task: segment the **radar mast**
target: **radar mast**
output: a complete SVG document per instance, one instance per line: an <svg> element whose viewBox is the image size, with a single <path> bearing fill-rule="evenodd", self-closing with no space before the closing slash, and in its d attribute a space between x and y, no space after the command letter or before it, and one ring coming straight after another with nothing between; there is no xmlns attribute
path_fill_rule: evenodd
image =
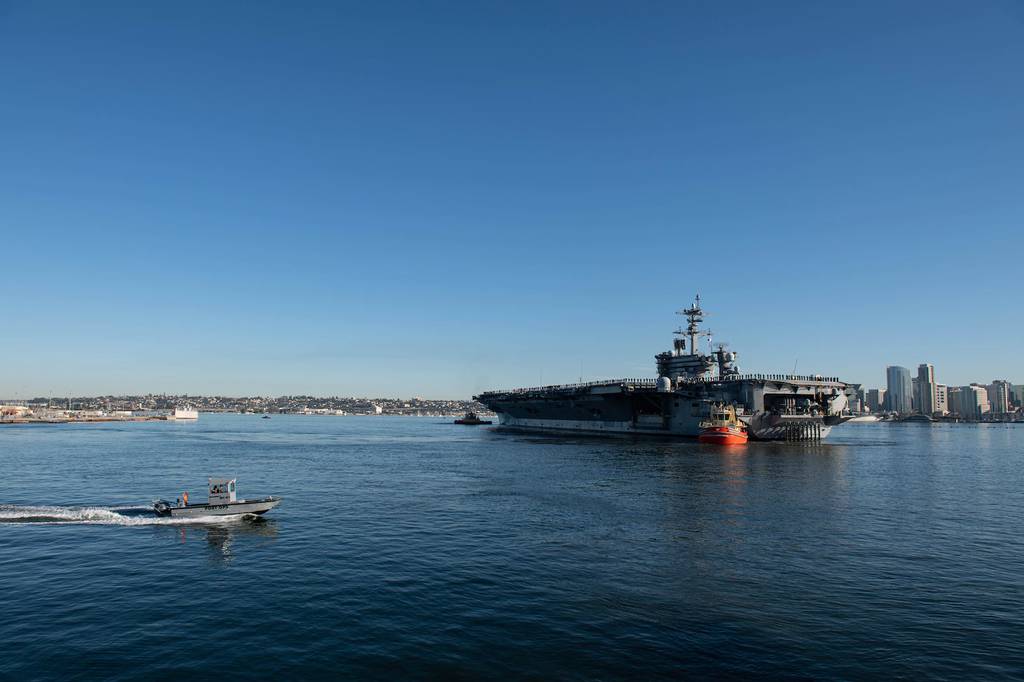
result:
<svg viewBox="0 0 1024 682"><path fill-rule="evenodd" d="M687 326L685 330L679 328L675 333L681 335L689 336L689 355L699 355L698 338L701 336L710 336L712 332L709 330L700 330L700 324L703 320L704 312L700 305L700 295L697 293L693 304L688 308L678 311L677 314L684 315L687 319Z"/></svg>
<svg viewBox="0 0 1024 682"><path fill-rule="evenodd" d="M710 337L710 330L701 330L700 326L705 314L701 306L699 292L690 307L677 311L677 314L685 316L687 320L686 328L679 328L674 332L677 336L673 343L673 350L656 355L659 376L666 377L673 381L680 379L692 380L708 376L716 361L713 355L700 353L699 337ZM686 348L686 337L689 337L689 349Z"/></svg>

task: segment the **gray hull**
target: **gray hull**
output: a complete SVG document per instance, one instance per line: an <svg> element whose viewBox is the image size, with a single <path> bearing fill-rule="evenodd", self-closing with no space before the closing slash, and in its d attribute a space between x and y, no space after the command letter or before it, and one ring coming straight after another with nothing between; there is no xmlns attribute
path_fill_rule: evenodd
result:
<svg viewBox="0 0 1024 682"><path fill-rule="evenodd" d="M624 380L577 385L485 393L475 398L496 413L501 427L527 430L605 434L649 435L688 438L698 437L706 403L713 401L736 405L740 420L747 425L751 437L761 440L820 440L826 437L834 426L850 418L839 413L846 402L841 392L846 386L835 380L812 377L765 377L757 376L718 381L703 381L679 384L673 391L658 390L654 381Z"/></svg>
<svg viewBox="0 0 1024 682"><path fill-rule="evenodd" d="M546 431L595 435L640 435L673 437L696 440L700 433L698 420L678 420L671 428L653 427L649 424L635 424L628 421L578 420L531 418L517 418L504 413L499 413L499 423L503 428L527 431ZM816 441L825 439L830 433L833 425L818 417L784 419L762 414L739 418L746 426L751 437L758 440Z"/></svg>
<svg viewBox="0 0 1024 682"><path fill-rule="evenodd" d="M827 436L832 427L850 418L845 412L849 402L847 392L855 388L835 377L770 374L741 374L736 364L736 353L726 350L723 344L709 354L699 353L698 341L711 332L699 329L704 315L698 294L692 306L678 312L687 318L687 328L677 330L672 350L655 355L658 379L625 379L487 392L473 397L497 414L502 427L548 431L650 435L691 438L700 436L702 421L715 405L731 407L753 438L765 440L800 440L817 441Z"/></svg>
<svg viewBox="0 0 1024 682"><path fill-rule="evenodd" d="M182 507L157 504L153 507L160 516L169 516L173 518L197 518L213 516L224 516L250 514L258 515L263 514L280 504L281 498L268 497L255 500L242 500L231 503L217 504L198 504Z"/></svg>

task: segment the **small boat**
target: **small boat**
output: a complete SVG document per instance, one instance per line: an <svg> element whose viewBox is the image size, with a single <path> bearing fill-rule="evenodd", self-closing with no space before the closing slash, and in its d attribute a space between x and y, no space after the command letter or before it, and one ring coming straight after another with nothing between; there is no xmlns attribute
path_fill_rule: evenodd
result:
<svg viewBox="0 0 1024 682"><path fill-rule="evenodd" d="M697 440L702 443L726 445L745 444L748 440L748 434L744 425L736 416L735 407L731 405L724 405L714 404L711 409L709 416L700 423L700 432Z"/></svg>
<svg viewBox="0 0 1024 682"><path fill-rule="evenodd" d="M454 421L455 424L466 425L487 425L493 422L489 420L481 420L474 411L468 411L465 416Z"/></svg>
<svg viewBox="0 0 1024 682"><path fill-rule="evenodd" d="M236 479L209 478L208 502L204 504L189 504L186 492L176 505L164 500L155 500L153 507L157 515L175 518L193 518L209 516L220 516L249 514L260 515L279 505L282 498L271 496L262 498L238 500L236 496Z"/></svg>
<svg viewBox="0 0 1024 682"><path fill-rule="evenodd" d="M268 415L264 415L263 414L262 419L270 419L272 418Z"/></svg>

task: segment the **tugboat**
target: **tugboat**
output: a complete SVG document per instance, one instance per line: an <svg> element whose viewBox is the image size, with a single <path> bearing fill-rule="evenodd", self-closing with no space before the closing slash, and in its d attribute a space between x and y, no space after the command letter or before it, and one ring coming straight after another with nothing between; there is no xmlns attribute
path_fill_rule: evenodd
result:
<svg viewBox="0 0 1024 682"><path fill-rule="evenodd" d="M209 478L208 500L206 504L188 504L188 494L184 492L177 505L164 500L155 500L153 507L157 515L175 518L190 518L249 514L260 515L279 505L282 498L271 496L262 498L238 500L236 496L236 479Z"/></svg>
<svg viewBox="0 0 1024 682"><path fill-rule="evenodd" d="M481 420L476 413L472 411L468 411L465 416L454 421L455 424L466 425L488 425L493 423L489 420Z"/></svg>
<svg viewBox="0 0 1024 682"><path fill-rule="evenodd" d="M713 404L709 417L700 423L700 432L697 440L702 443L726 445L745 444L748 440L747 430L736 416L735 407L731 405Z"/></svg>

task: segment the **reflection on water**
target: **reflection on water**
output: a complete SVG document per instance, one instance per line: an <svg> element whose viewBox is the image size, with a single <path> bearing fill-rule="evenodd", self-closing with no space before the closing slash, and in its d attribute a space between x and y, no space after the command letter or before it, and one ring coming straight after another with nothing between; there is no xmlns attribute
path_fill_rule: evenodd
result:
<svg viewBox="0 0 1024 682"><path fill-rule="evenodd" d="M719 456L724 478L724 491L729 505L734 508L743 506L743 496L749 468L749 460L747 454L747 444L731 447L719 447L720 452Z"/></svg>
<svg viewBox="0 0 1024 682"><path fill-rule="evenodd" d="M246 517L230 523L181 526L176 529L179 542L184 545L188 543L190 536L194 539L204 539L209 550L211 559L218 563L230 563L239 551L250 545L250 541L256 541L254 546L261 546L276 539L278 531L277 522L261 517L250 518Z"/></svg>

